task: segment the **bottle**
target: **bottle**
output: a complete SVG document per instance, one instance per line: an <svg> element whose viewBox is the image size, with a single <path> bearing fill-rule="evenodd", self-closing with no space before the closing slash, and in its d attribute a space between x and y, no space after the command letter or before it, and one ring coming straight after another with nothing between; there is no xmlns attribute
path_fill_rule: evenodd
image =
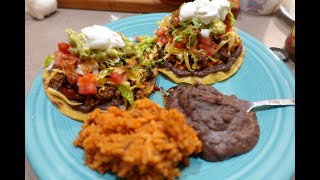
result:
<svg viewBox="0 0 320 180"><path fill-rule="evenodd" d="M285 49L288 53L290 59L295 62L295 25L294 25L292 30L288 35L285 42Z"/></svg>

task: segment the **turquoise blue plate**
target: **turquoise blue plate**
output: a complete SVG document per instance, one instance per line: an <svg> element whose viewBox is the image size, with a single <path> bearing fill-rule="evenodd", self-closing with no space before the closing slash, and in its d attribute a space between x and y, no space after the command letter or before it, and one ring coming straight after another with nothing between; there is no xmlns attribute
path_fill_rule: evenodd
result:
<svg viewBox="0 0 320 180"><path fill-rule="evenodd" d="M84 153L82 149L73 147L73 143L81 128L82 123L73 120L61 114L58 110L47 98L42 83L42 70L35 80L26 97L25 134L25 140L26 153L32 167L39 178L45 180L75 180L116 179L115 175L108 173L102 175L84 165ZM282 107L257 112L258 121L260 128L260 137L256 146L249 152L221 162L207 162L199 158L191 158L190 166L182 170L179 179L187 180L238 179L266 179L289 180L295 170L295 107ZM228 95L234 94L240 98L252 101L279 98L295 97L295 80L293 75L282 61L278 58L263 44L243 31L238 31L246 49L244 61L241 67L235 75L225 81L213 84L215 88ZM165 14L158 13L134 16L116 21L106 25L113 30L120 31L126 36L132 38L139 35L151 35L157 27L157 21L163 18ZM166 89L177 85L160 74L156 84ZM150 99L162 105L161 93L151 94Z"/></svg>

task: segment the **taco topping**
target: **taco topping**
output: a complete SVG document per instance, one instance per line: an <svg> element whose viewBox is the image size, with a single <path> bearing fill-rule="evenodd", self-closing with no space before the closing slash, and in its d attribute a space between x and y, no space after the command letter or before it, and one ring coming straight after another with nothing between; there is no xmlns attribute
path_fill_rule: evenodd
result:
<svg viewBox="0 0 320 180"><path fill-rule="evenodd" d="M85 34L86 39L86 43L87 43L90 49L110 49L114 47L121 47L125 46L125 45L120 35L106 27L97 25L95 25L91 27L86 27L81 30L82 33Z"/></svg>
<svg viewBox="0 0 320 180"><path fill-rule="evenodd" d="M79 34L69 28L65 30L68 35L68 42L62 42L58 43L58 49L53 55L49 55L45 58L44 62L46 77L44 80L47 93L56 92L52 95L61 99L67 99L66 103L74 110L86 113L90 112L98 107L104 109L112 105L122 108L126 108L133 104L134 100L148 96L153 90L157 75L157 71L152 64L144 60L142 53L135 44L120 33L115 32L103 26L93 25L95 26L83 28Z"/></svg>
<svg viewBox="0 0 320 180"><path fill-rule="evenodd" d="M182 4L180 8L172 13L171 17L167 16L158 22L158 28L155 32L155 36L156 42L155 49L158 49L157 54L152 56L157 60L161 59L164 61L159 66L160 68L164 68L173 72L179 77L192 76L202 77L214 72L223 71L229 71L235 60L237 60L243 50L242 46L242 42L234 26L235 20L231 11L231 7L229 1L225 0L217 0L213 1L207 0L195 0L195 1Z"/></svg>

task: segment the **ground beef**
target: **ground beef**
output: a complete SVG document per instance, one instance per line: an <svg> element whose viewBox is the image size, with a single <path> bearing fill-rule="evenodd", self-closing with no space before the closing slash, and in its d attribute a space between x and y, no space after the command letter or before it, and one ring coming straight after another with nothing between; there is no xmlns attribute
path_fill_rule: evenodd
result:
<svg viewBox="0 0 320 180"><path fill-rule="evenodd" d="M106 85L104 90L99 91L101 94L97 93L96 95L91 95L87 96L79 94L78 91L78 87L75 83L74 85L69 84L65 75L66 74L59 73L51 79L48 86L60 92L64 95L70 100L72 100L83 103L82 105L76 106L70 106L75 110L80 111L86 113L90 112L96 108L97 107L101 108L102 109L106 109L110 106L119 106L117 107L123 106L123 103L120 91L119 91L115 85Z"/></svg>
<svg viewBox="0 0 320 180"><path fill-rule="evenodd" d="M53 89L57 90L64 85L67 81L67 79L65 75L61 73L57 73L50 81L49 83L49 87L53 88Z"/></svg>
<svg viewBox="0 0 320 180"><path fill-rule="evenodd" d="M139 89L137 89L134 94L135 95L135 99L141 99L145 97L146 97L146 96L143 90Z"/></svg>
<svg viewBox="0 0 320 180"><path fill-rule="evenodd" d="M230 53L229 53L227 48L222 48L224 49L221 49L220 53L218 53L220 56L219 60L220 59L221 60L226 64L230 58L231 57Z"/></svg>
<svg viewBox="0 0 320 180"><path fill-rule="evenodd" d="M70 87L66 86L68 87L61 87L57 90L66 96L69 100L74 100L79 102L83 102L86 99L84 95L80 95L78 92L78 91L77 87L76 89L69 86Z"/></svg>
<svg viewBox="0 0 320 180"><path fill-rule="evenodd" d="M120 92L118 91L116 86L112 85L109 85L105 87L105 89L100 91L101 94L100 96L100 94L96 96L98 96L98 98L101 97L103 99L109 99L116 95L116 92L118 97L120 94Z"/></svg>

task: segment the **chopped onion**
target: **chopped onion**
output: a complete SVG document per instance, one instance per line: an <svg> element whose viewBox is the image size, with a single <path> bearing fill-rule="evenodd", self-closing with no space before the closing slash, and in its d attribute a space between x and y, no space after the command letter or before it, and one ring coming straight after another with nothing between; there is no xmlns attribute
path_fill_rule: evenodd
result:
<svg viewBox="0 0 320 180"><path fill-rule="evenodd" d="M90 63L86 63L86 64L88 67L90 71L98 70L99 68L99 64L95 61L93 61L93 64Z"/></svg>
<svg viewBox="0 0 320 180"><path fill-rule="evenodd" d="M200 32L203 37L208 38L209 38L211 32L210 29L201 29L201 32Z"/></svg>
<svg viewBox="0 0 320 180"><path fill-rule="evenodd" d="M117 58L115 58L114 62L117 63L119 63L120 59L118 56Z"/></svg>
<svg viewBox="0 0 320 180"><path fill-rule="evenodd" d="M82 65L78 65L75 71L77 74L84 75L85 74L82 70Z"/></svg>
<svg viewBox="0 0 320 180"><path fill-rule="evenodd" d="M48 66L45 70L51 70L53 66L55 63L56 62L52 60Z"/></svg>

